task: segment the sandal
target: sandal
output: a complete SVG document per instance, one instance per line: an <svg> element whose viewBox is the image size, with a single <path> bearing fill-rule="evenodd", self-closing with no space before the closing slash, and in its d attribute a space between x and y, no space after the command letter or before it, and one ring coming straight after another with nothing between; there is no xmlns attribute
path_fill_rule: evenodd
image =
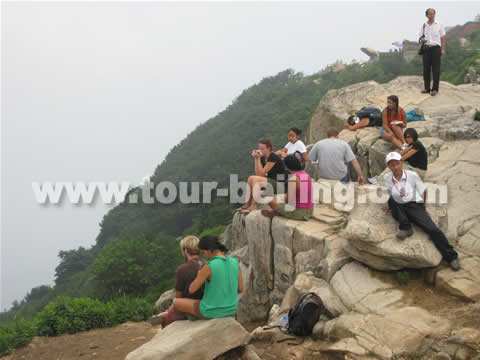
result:
<svg viewBox="0 0 480 360"><path fill-rule="evenodd" d="M162 325L162 328L164 324L166 319L165 318L163 315L158 314L153 316L152 315L149 319L149 323L150 322L152 326Z"/></svg>
<svg viewBox="0 0 480 360"><path fill-rule="evenodd" d="M272 217L281 215L276 211L274 210L266 210L266 209L261 211L261 214L267 217Z"/></svg>

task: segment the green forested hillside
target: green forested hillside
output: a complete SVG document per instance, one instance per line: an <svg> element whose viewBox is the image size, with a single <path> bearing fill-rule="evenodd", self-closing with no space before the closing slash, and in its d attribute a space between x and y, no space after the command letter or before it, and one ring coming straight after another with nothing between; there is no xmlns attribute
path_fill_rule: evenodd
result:
<svg viewBox="0 0 480 360"><path fill-rule="evenodd" d="M250 151L261 137L271 137L276 148L281 148L287 141L287 131L291 126L305 130L317 105L328 90L368 80L387 82L400 75L421 74L421 61L419 57L407 64L400 53L385 54L375 63L349 65L343 72L324 71L308 76L290 69L264 79L244 91L222 112L200 125L170 151L164 160L157 166L152 177L154 183L165 181L176 183L180 181L217 181L220 187L226 185L230 174L238 174L241 181L254 171ZM119 294L154 297L171 285L175 267L180 261L174 238L187 233L201 234L211 231L220 233L231 219L235 204L229 204L228 199L222 198L211 204L181 204L177 202L166 206L158 203L148 205L123 203L110 210L104 217L94 246L88 250L83 248L60 252L60 263L56 270L55 288L41 287L33 289L21 302L17 302L10 313L3 314L3 319L9 318L17 311L23 316L31 317L57 296L112 298ZM467 70L480 56L479 52L480 30L468 35L472 42L469 49L461 49L457 43L448 43L447 54L442 60L442 80L448 80L457 84L461 82ZM145 281L139 280L145 268L161 277L150 275ZM133 290L129 286L138 280L142 284ZM119 271L122 267L129 268L128 276ZM115 263L113 259L118 257L124 262ZM149 252L155 252L156 257L148 257ZM108 290L101 287L108 284ZM131 191L139 193L139 188Z"/></svg>

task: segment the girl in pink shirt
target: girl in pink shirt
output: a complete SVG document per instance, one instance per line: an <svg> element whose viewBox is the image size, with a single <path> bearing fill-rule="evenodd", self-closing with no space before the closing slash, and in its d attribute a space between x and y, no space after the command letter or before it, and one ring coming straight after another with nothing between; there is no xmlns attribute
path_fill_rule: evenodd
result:
<svg viewBox="0 0 480 360"><path fill-rule="evenodd" d="M262 215L270 217L279 215L296 220L309 220L313 213L314 204L313 201L313 186L311 178L305 171L301 169L301 164L296 154L292 154L287 156L284 160L287 169L291 175L288 181L288 190L285 196L285 203L280 203L274 198L268 203L273 210L262 210Z"/></svg>

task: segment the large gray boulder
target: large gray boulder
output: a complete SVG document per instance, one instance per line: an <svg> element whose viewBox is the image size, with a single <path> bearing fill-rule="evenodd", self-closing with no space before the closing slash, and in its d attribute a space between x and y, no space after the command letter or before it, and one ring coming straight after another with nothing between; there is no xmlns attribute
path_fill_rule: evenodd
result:
<svg viewBox="0 0 480 360"><path fill-rule="evenodd" d="M160 331L148 342L127 355L126 360L168 360L172 359L179 360L205 360L214 359L220 355L230 350L241 346L246 345L248 333L237 321L230 317L208 320L188 321L177 321Z"/></svg>
<svg viewBox="0 0 480 360"><path fill-rule="evenodd" d="M169 308L172 304L175 298L175 289L171 289L164 292L155 303L155 307L159 312L164 311Z"/></svg>
<svg viewBox="0 0 480 360"><path fill-rule="evenodd" d="M344 233L345 242L344 249L351 257L377 270L398 270L404 268L425 268L439 265L442 257L426 233L414 225L414 235L402 241L398 240L395 235L398 230L398 224L392 216L383 212L380 208L388 197L385 189L372 185L357 187L357 198L364 201L359 201L349 215L349 221ZM431 207L431 211L435 221L441 225L439 213L444 212L444 209ZM383 198L383 203L375 203L375 199Z"/></svg>
<svg viewBox="0 0 480 360"><path fill-rule="evenodd" d="M384 313L390 311L393 305L402 304L403 292L397 289L391 284L387 283L375 278L371 270L359 263L354 261L347 264L339 271L334 276L330 281L330 285L346 307L350 310L362 313Z"/></svg>
<svg viewBox="0 0 480 360"><path fill-rule="evenodd" d="M407 358L411 355L421 356L421 351L429 348L423 345L438 341L449 333L450 323L442 318L432 315L425 310L417 307L404 307L399 309L392 310L384 314L369 314L349 313L327 322L324 328L324 335L331 341L337 341L328 347L326 351L350 355L355 359L359 358L363 359L368 356L386 360L403 358Z"/></svg>

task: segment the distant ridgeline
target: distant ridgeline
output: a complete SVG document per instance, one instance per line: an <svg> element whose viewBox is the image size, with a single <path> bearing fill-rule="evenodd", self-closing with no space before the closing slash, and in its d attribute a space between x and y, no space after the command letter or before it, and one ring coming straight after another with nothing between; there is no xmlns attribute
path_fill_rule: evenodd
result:
<svg viewBox="0 0 480 360"><path fill-rule="evenodd" d="M227 185L230 174L238 174L240 180L244 182L253 171L253 162L249 152L256 147L259 138L266 137L272 138L275 150L282 147L287 143L287 130L291 127L297 127L305 131L318 104L327 91L364 81L373 80L383 83L401 75L421 75L421 60L419 56L408 63L399 52L396 56L381 56L376 62L363 64L355 63L348 65L341 71L324 70L310 76L289 69L264 79L244 91L224 110L214 117L201 124L169 152L164 161L155 169L152 179L155 184L164 181L176 183L183 181L217 181L219 187ZM18 312L23 316L31 317L58 295L110 298L120 295L148 296L153 299L170 285L172 280L159 282L157 276L142 277L142 269L149 269L153 274L159 271L151 262L166 261L161 271L163 276L173 280L175 266L181 261L176 248L175 237L188 233L200 234L209 232L220 233L231 220L235 204L229 204L228 198L217 198L210 204L181 204L177 202L167 205L157 203L149 205L123 203L110 210L103 218L95 245L89 249L82 248L60 252L60 263L56 270L55 288L43 287L31 291L25 299L15 303L12 311L3 314L3 319L11 318L14 312ZM442 79L458 84L463 80L467 70L480 56L474 49L480 49L480 29L465 35L470 41L469 47L463 48L455 40L449 43L446 54L442 61ZM171 261L146 255L163 253L158 248L164 246ZM125 255L128 259L123 262L114 260ZM131 191L141 193L141 189L137 188Z"/></svg>

